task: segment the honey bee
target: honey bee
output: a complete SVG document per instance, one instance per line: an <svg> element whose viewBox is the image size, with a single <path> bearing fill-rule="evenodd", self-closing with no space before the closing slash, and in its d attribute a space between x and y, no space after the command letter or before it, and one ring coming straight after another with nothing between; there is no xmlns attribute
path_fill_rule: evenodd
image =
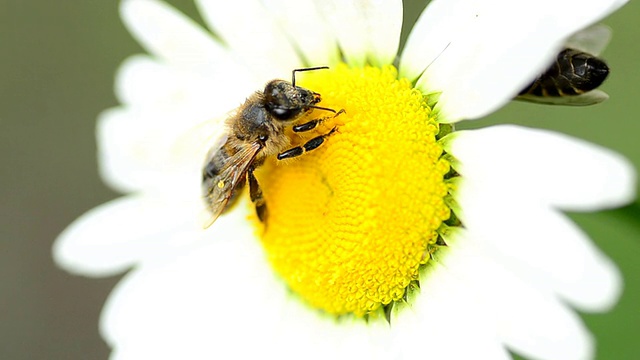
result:
<svg viewBox="0 0 640 360"><path fill-rule="evenodd" d="M320 147L330 135L335 134L336 126L325 134L312 138L302 145L290 148L290 140L285 131L288 126L293 125L293 132L304 132L312 130L329 118L335 117L344 112L315 105L321 101L320 94L296 85L296 72L329 69L325 66L296 69L292 71L292 81L274 80L267 83L263 91L254 93L236 110L235 114L226 120L226 133L218 144L211 149L202 173L202 182L205 199L212 216L209 226L232 204L248 181L250 197L255 206L258 218L264 222L267 216L267 207L257 180L253 171L262 164L266 158L277 154L278 160L296 157ZM333 115L318 118L299 124L295 124L305 115L310 113L314 108L333 113Z"/></svg>
<svg viewBox="0 0 640 360"><path fill-rule="evenodd" d="M534 102L549 104L576 105L589 105L601 102L609 98L605 93L596 89L602 84L609 74L609 68L603 60L596 56L604 48L610 37L610 29L603 25L595 25L578 33L568 40L566 47L558 54L554 63L542 74L519 93L517 99Z"/></svg>

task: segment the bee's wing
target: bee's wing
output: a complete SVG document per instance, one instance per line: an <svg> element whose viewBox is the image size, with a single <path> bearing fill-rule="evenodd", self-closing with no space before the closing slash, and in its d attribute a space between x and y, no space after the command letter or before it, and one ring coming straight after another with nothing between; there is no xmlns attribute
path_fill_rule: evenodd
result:
<svg viewBox="0 0 640 360"><path fill-rule="evenodd" d="M596 89L579 95L556 97L547 97L528 95L521 95L516 98L518 100L550 105L580 106L593 105L607 100L609 97L605 92Z"/></svg>
<svg viewBox="0 0 640 360"><path fill-rule="evenodd" d="M171 149L173 154L186 155L194 161L198 163L198 167L201 167L203 159L193 155L198 154L207 154L209 149L213 148L218 144L229 134L225 124L226 116L222 116L213 118L192 126L186 129L182 133L178 133Z"/></svg>
<svg viewBox="0 0 640 360"><path fill-rule="evenodd" d="M608 44L612 36L612 29L603 24L595 24L572 35L567 41L565 45L566 47L584 52L592 55L599 56Z"/></svg>
<svg viewBox="0 0 640 360"><path fill-rule="evenodd" d="M215 183L210 184L206 196L206 198L212 217L204 227L209 227L221 215L239 184L243 182L245 176L248 170L262 146L258 143L253 143L241 149L229 158L220 172L215 178Z"/></svg>

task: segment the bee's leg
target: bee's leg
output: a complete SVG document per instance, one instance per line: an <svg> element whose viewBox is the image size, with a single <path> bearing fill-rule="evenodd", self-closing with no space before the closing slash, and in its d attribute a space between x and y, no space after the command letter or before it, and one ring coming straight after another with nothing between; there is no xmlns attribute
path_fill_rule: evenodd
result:
<svg viewBox="0 0 640 360"><path fill-rule="evenodd" d="M311 139L301 146L295 147L278 154L277 159L280 160L296 157L301 155L306 152L313 150L319 147L325 140L327 138L337 131L337 127L334 127L329 133L322 135L316 137Z"/></svg>
<svg viewBox="0 0 640 360"><path fill-rule="evenodd" d="M267 216L267 208L265 199L264 199L262 191L256 178L254 174L254 168L250 167L247 173L248 183L249 181L250 198L256 208L256 212L258 217L261 222L264 222Z"/></svg>
<svg viewBox="0 0 640 360"><path fill-rule="evenodd" d="M335 110L327 108L321 108L317 107L318 109L330 111L334 112L335 114L311 120L305 123L293 126L293 132L304 132L312 130L316 128L320 124L329 119L335 118L341 114L345 113L345 109L342 109L337 112Z"/></svg>

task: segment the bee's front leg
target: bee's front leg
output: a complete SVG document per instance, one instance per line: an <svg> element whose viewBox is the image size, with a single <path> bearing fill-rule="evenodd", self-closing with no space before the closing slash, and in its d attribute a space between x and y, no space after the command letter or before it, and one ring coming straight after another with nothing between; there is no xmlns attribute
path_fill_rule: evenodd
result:
<svg viewBox="0 0 640 360"><path fill-rule="evenodd" d="M335 110L326 108L321 108L319 109L335 112L335 114L308 121L308 122L293 126L293 132L304 132L312 130L325 121L329 119L332 119L346 112L343 108L336 113Z"/></svg>

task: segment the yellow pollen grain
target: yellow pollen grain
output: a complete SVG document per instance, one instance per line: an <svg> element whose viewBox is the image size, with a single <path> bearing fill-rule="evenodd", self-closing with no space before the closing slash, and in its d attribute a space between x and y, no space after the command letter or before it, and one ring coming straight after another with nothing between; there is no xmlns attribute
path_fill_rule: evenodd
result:
<svg viewBox="0 0 640 360"><path fill-rule="evenodd" d="M271 264L292 290L312 306L334 315L351 314L362 316L401 298L411 282L418 279L418 268L428 260L428 245L436 243L438 229L450 212L444 201L448 188L443 179L450 166L441 156L444 150L435 142L439 127L422 94L405 79L397 79L397 70L391 66L380 68L349 68L340 64L330 70L319 70L299 75L299 84L322 95L320 106L346 110L342 115L329 120L313 132L294 135L296 145L338 127L320 148L286 161L268 160L257 174L269 210L266 224L258 226L258 232ZM306 120L328 115L327 111L315 110Z"/></svg>

